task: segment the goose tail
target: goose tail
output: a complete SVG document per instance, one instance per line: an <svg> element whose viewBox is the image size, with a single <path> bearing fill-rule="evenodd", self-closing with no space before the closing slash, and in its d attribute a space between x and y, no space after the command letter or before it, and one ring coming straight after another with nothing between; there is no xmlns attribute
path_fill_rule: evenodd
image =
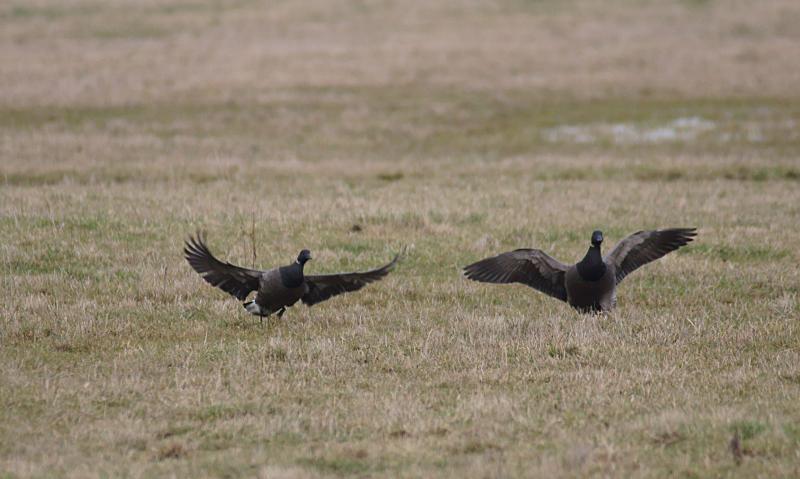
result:
<svg viewBox="0 0 800 479"><path fill-rule="evenodd" d="M261 307L254 301L256 300L250 300L252 301L245 302L243 303L243 307L251 314L260 316L262 315L261 311Z"/></svg>

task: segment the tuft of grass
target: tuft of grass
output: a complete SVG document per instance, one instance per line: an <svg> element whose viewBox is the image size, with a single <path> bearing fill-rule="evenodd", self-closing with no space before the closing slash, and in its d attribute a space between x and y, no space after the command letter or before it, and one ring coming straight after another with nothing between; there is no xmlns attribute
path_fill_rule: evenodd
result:
<svg viewBox="0 0 800 479"><path fill-rule="evenodd" d="M547 353L551 358L558 359L564 359L572 356L576 356L580 354L580 350L578 346L570 345L562 347L552 344L548 346Z"/></svg>
<svg viewBox="0 0 800 479"><path fill-rule="evenodd" d="M161 448L160 448L156 455L156 459L160 461L167 460L181 459L187 456L189 452L183 444L177 443L171 443Z"/></svg>
<svg viewBox="0 0 800 479"><path fill-rule="evenodd" d="M155 435L156 439L162 440L163 439L167 439L175 436L179 436L184 435L192 431L192 427L188 426L184 426L174 425L176 426L171 426L160 431Z"/></svg>
<svg viewBox="0 0 800 479"><path fill-rule="evenodd" d="M197 421L206 422L221 421L254 414L256 410L255 406L251 404L239 404L235 405L219 404L214 404L206 406L190 411L186 414L187 418Z"/></svg>
<svg viewBox="0 0 800 479"><path fill-rule="evenodd" d="M404 178L404 173L400 172L397 172L393 173L382 173L378 175L378 178L386 182L392 182L400 180Z"/></svg>
<svg viewBox="0 0 800 479"><path fill-rule="evenodd" d="M792 441L796 444L800 444L800 425L796 424L788 423L789 424L784 424L782 428L785 435Z"/></svg>
<svg viewBox="0 0 800 479"><path fill-rule="evenodd" d="M737 433L742 441L747 441L752 439L764 432L768 429L767 425L758 421L750 420L742 420L733 423L730 428L732 433Z"/></svg>
<svg viewBox="0 0 800 479"><path fill-rule="evenodd" d="M347 476L366 474L372 470L371 465L364 460L347 457L336 457L332 458L307 458L297 461L297 464L309 467L323 473Z"/></svg>

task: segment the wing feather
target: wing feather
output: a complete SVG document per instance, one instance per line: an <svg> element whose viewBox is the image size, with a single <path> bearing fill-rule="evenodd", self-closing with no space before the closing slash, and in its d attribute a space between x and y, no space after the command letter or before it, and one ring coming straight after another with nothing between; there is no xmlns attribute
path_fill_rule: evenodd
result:
<svg viewBox="0 0 800 479"><path fill-rule="evenodd" d="M568 266L556 260L540 250L534 249L519 249L482 260L465 267L464 272L467 278L475 281L491 283L521 283L563 301L567 301L567 294L564 279Z"/></svg>
<svg viewBox="0 0 800 479"><path fill-rule="evenodd" d="M396 255L392 261L381 267L365 272L342 273L323 275L305 275L305 280L308 287L308 291L302 298L302 302L309 306L319 303L339 294L356 291L371 283L379 280L386 276L396 265L401 255Z"/></svg>
<svg viewBox="0 0 800 479"><path fill-rule="evenodd" d="M616 282L620 283L627 275L644 265L658 259L671 252L691 242L697 234L696 228L674 228L670 229L649 231L640 231L629 236L618 243L615 247L604 259L606 263L612 265L615 271Z"/></svg>
<svg viewBox="0 0 800 479"><path fill-rule="evenodd" d="M191 235L184 245L184 254L187 261L194 270L199 273L204 280L213 286L217 287L241 300L245 300L249 293L259 288L259 282L262 272L255 270L239 267L219 260L211 253L206 244L202 232L198 232L195 239Z"/></svg>

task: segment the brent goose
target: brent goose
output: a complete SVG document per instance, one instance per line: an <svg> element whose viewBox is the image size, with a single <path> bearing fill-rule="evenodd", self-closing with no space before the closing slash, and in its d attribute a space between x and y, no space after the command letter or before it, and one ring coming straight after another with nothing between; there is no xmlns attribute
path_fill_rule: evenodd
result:
<svg viewBox="0 0 800 479"><path fill-rule="evenodd" d="M190 237L186 242L184 249L185 258L194 270L198 272L206 282L221 289L244 302L252 291L258 292L253 299L242 304L249 313L264 318L276 312L279 319L287 309L300 300L309 307L340 294L358 290L370 283L381 279L389 273L397 263L399 255L387 264L379 268L365 272L342 273L323 275L304 275L304 264L312 258L309 250L303 249L293 264L262 271L244 268L220 261L210 251L206 245L202 233L198 233L196 238Z"/></svg>
<svg viewBox="0 0 800 479"><path fill-rule="evenodd" d="M696 228L677 228L671 229L637 232L622 240L604 259L601 255L602 231L594 231L591 237L591 245L583 259L573 266L565 265L538 249L519 249L479 261L464 268L465 276L472 280L490 283L521 283L566 302L578 310L584 312L610 311L616 305L616 288L625 277L636 269L690 243L696 235Z"/></svg>

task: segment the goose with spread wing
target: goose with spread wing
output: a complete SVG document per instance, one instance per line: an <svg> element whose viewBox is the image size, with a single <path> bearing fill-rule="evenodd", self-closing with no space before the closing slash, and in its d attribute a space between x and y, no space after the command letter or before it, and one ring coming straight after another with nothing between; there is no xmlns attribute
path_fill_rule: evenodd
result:
<svg viewBox="0 0 800 479"><path fill-rule="evenodd" d="M248 312L262 319L274 313L280 318L287 309L299 301L309 306L319 303L340 294L359 290L368 284L383 279L398 263L399 255L383 266L369 271L320 275L304 275L304 266L312 258L309 250L303 249L293 264L266 270L247 269L219 260L209 251L201 232L195 238L191 237L185 242L184 255L189 264L207 282L239 299ZM252 300L246 301L249 294L255 290L256 294Z"/></svg>
<svg viewBox="0 0 800 479"><path fill-rule="evenodd" d="M604 234L600 231L594 231L591 237L591 244L584 258L575 265L567 266L538 249L519 249L479 261L464 268L465 275L468 279L489 283L521 283L565 302L582 312L604 312L613 309L616 304L616 288L624 278L638 268L688 244L697 234L695 228L674 228L670 229L637 232L620 241L612 251L604 257L600 254Z"/></svg>

